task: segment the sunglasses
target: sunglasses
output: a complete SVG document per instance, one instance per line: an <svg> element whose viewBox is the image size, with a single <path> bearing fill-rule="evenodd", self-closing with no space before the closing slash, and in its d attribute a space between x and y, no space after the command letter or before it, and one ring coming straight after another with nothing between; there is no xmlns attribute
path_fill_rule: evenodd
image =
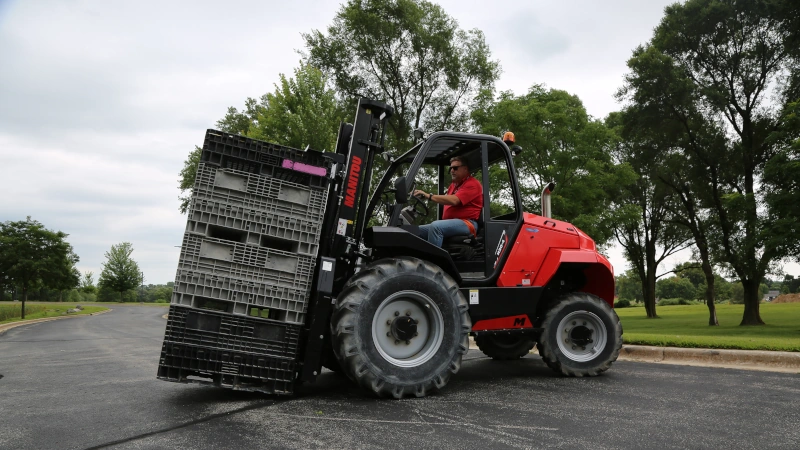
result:
<svg viewBox="0 0 800 450"><path fill-rule="evenodd" d="M454 166L450 166L449 169L450 171L454 171L463 166L461 165L458 165Z"/></svg>

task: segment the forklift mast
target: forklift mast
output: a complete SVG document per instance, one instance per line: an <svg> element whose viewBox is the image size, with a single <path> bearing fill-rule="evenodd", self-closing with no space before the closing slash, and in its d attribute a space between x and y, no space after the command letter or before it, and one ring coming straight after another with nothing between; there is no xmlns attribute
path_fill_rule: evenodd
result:
<svg viewBox="0 0 800 450"><path fill-rule="evenodd" d="M342 123L338 134L335 160L346 164L336 177L330 191L320 239L319 261L310 294L307 337L301 375L301 381L313 381L319 373L322 363L322 352L335 294L353 274L359 254L359 244L369 219L366 214L375 153L383 153L387 122L393 113L393 108L384 103L363 98L359 102L354 124Z"/></svg>
<svg viewBox="0 0 800 450"><path fill-rule="evenodd" d="M337 200L336 206L326 213L325 223L326 228L323 232L322 239L330 242L321 249L320 255L339 259L342 276L353 270L358 251L358 246L369 218L365 216L375 155L384 151L386 124L393 111L391 107L381 102L361 98L358 105L356 117L352 127L345 124L341 127L337 143L337 153L342 154L346 151L347 157L341 181L335 184L337 191L330 195Z"/></svg>

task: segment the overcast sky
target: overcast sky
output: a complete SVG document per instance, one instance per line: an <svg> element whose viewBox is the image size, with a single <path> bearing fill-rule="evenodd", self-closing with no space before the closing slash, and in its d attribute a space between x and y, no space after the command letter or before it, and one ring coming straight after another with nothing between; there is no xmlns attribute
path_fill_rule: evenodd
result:
<svg viewBox="0 0 800 450"><path fill-rule="evenodd" d="M286 1L18 1L0 0L0 221L34 218L50 229L65 231L81 260L77 268L99 275L105 252L113 245L128 240L148 283L165 283L174 279L186 218L178 213L178 174L188 153L203 140L205 131L224 115L228 106L241 107L245 99L273 91L280 72L291 76L303 47L301 33L327 28L340 4L335 1L302 0ZM497 1L450 0L437 2L465 29L480 28L503 71L496 88L521 94L537 82L578 95L592 116L602 118L619 107L612 95L620 87L631 50L649 39L669 0L546 1L542 0ZM609 252L617 274L627 265L616 249ZM792 264L787 271L798 275L798 267Z"/></svg>

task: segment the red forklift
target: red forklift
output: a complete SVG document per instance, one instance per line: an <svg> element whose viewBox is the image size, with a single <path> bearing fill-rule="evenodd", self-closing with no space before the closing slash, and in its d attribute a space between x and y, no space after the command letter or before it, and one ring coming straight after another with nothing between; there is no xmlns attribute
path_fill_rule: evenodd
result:
<svg viewBox="0 0 800 450"><path fill-rule="evenodd" d="M322 365L343 374L378 397L424 396L444 387L459 368L471 335L481 351L491 358L503 360L522 358L536 346L545 364L565 376L594 376L606 371L617 358L622 344L622 328L613 307L614 281L612 265L597 250L593 240L573 225L550 217L550 197L554 184L543 189L541 215L524 212L513 157L519 151L495 136L442 131L430 134L407 152L396 158L387 157L384 150L387 122L394 110L381 102L361 98L353 125L341 124L335 154L326 153L334 162L305 332L298 357L299 381L311 382L319 375ZM424 200L410 195L418 185L443 194L449 185L449 160L456 155L467 159L472 176L483 184L483 209L475 234L449 237L440 248L417 236L416 227L443 214L441 205L432 210ZM385 159L389 165L375 187L370 189L377 157Z"/></svg>

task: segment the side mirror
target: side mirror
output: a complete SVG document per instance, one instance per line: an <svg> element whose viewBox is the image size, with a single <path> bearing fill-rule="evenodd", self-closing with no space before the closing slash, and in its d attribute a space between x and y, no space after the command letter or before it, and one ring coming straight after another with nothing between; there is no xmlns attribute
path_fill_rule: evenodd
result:
<svg viewBox="0 0 800 450"><path fill-rule="evenodd" d="M514 157L518 156L523 150L521 146L517 145L513 145L510 149L511 152Z"/></svg>
<svg viewBox="0 0 800 450"><path fill-rule="evenodd" d="M405 176L401 176L395 180L394 184L395 192L395 196L397 203L404 204L408 202L408 188Z"/></svg>
<svg viewBox="0 0 800 450"><path fill-rule="evenodd" d="M420 127L417 128L413 130L413 132L415 139L420 140L424 137L424 130Z"/></svg>

